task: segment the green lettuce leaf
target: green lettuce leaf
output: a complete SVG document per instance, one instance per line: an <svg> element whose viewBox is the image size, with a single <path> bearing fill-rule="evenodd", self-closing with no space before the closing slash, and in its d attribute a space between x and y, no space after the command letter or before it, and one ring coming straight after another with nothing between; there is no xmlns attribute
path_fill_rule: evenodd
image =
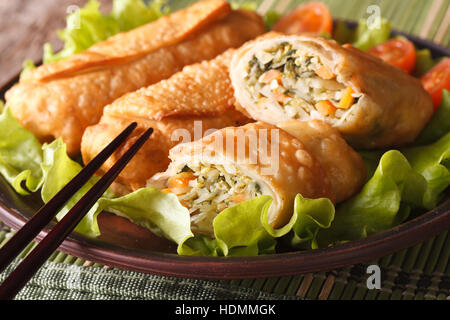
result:
<svg viewBox="0 0 450 320"><path fill-rule="evenodd" d="M390 23L387 19L381 18L379 27L369 28L366 19L362 19L360 20L356 29L353 41L353 46L364 51L369 49L388 40L390 35L391 28Z"/></svg>
<svg viewBox="0 0 450 320"><path fill-rule="evenodd" d="M43 160L41 164L43 175L42 181L41 198L46 203L52 199L60 190L82 170L82 166L77 162L73 160L67 155L66 146L60 138L49 144L44 144L42 148L43 152ZM95 205L83 218L76 227L75 231L91 237L95 237L100 235L97 219L98 213ZM92 177L61 209L56 216L57 220L61 220L64 216L89 190L99 179L96 177Z"/></svg>
<svg viewBox="0 0 450 320"><path fill-rule="evenodd" d="M28 59L24 61L22 65L22 70L20 74L20 78L21 78L27 73L31 70L36 68L35 64L34 63L31 59Z"/></svg>
<svg viewBox="0 0 450 320"><path fill-rule="evenodd" d="M119 32L118 26L110 16L103 15L100 10L100 3L95 0L90 0L84 7L78 10L74 7L75 10L66 17L66 28L58 31L58 36L64 43L63 49L55 54L50 43L44 44L44 49L43 64L64 59L76 53L84 51L95 43L103 40Z"/></svg>
<svg viewBox="0 0 450 320"><path fill-rule="evenodd" d="M260 196L260 197L244 202L228 208L221 212L213 221L213 227L215 240L203 235L196 235L184 242L179 244L178 253L182 255L228 256L252 256L260 254L275 252L276 241L273 236L268 233L262 221L273 199L269 196Z"/></svg>
<svg viewBox="0 0 450 320"><path fill-rule="evenodd" d="M188 210L182 206L175 195L163 193L158 189L147 187L149 188L143 188L122 197L114 198L110 199L103 197L97 202L98 206L96 209L97 214L103 210L107 211L126 218L136 224L147 228L157 235L162 236L177 243L182 243L193 236L190 227L190 215Z"/></svg>
<svg viewBox="0 0 450 320"><path fill-rule="evenodd" d="M183 242L178 245L177 251L179 255L200 256L222 256L224 255L218 245L216 240L202 234L195 234L191 237L190 237Z"/></svg>
<svg viewBox="0 0 450 320"><path fill-rule="evenodd" d="M320 246L327 246L339 242L359 239L388 229L395 225L404 221L412 208L420 207L427 184L424 178L412 168L402 153L396 150L392 150L385 153L381 158L374 174L357 195L337 206L335 218L330 228L322 230L318 236Z"/></svg>
<svg viewBox="0 0 450 320"><path fill-rule="evenodd" d="M13 116L8 106L3 108L3 102L0 109L3 109L0 115L0 172L5 178L19 194L24 195L37 191L42 186L42 171L40 165L43 159L41 144L32 134L21 126Z"/></svg>
<svg viewBox="0 0 450 320"><path fill-rule="evenodd" d="M335 216L335 208L332 202L328 198L311 199L305 198L298 194L295 200L294 213L290 223L281 229L284 229L292 223L292 227L289 233L284 238L284 239L290 247L298 249L316 249L320 246L317 241L318 232L329 228L334 220Z"/></svg>
<svg viewBox="0 0 450 320"><path fill-rule="evenodd" d="M229 2L233 10L240 9L248 10L252 11L256 11L260 2L253 0L231 0ZM273 29L272 28L277 21L283 16L282 14L274 10L270 10L262 17L263 19L267 30Z"/></svg>
<svg viewBox="0 0 450 320"><path fill-rule="evenodd" d="M341 20L337 20L336 24L333 31L333 39L337 41L339 44L352 43L354 40L355 34L355 30L349 27L346 22Z"/></svg>
<svg viewBox="0 0 450 320"><path fill-rule="evenodd" d="M226 209L219 214L213 221L213 225L215 237L218 246L225 256L232 255L244 255L248 256L275 252L276 241L266 230L262 222L262 218L267 212L272 201L271 196L261 196L255 199L247 201Z"/></svg>
<svg viewBox="0 0 450 320"><path fill-rule="evenodd" d="M424 49L420 50L416 50L416 64L413 72L413 76L417 77L421 77L422 76L432 68L436 63L432 57L429 49Z"/></svg>
<svg viewBox="0 0 450 320"><path fill-rule="evenodd" d="M66 146L61 139L58 139L49 144L44 144L42 148L43 152L43 159L41 166L43 173L43 184L41 192L42 201L47 202L72 179L82 170L82 166L78 163L69 158L66 152Z"/></svg>
<svg viewBox="0 0 450 320"><path fill-rule="evenodd" d="M419 136L416 140L414 144L419 145L428 144L434 142L450 131L450 92L444 89L443 92L441 105L439 107L435 112L432 118L422 131Z"/></svg>
<svg viewBox="0 0 450 320"><path fill-rule="evenodd" d="M265 25L267 29L267 30L271 30L276 23L281 19L283 15L280 13L274 10L269 10L265 15L263 18L264 20Z"/></svg>
<svg viewBox="0 0 450 320"><path fill-rule="evenodd" d="M65 144L59 139L49 144L42 145L30 132L22 127L17 120L13 117L9 107L5 107L0 115L0 157L0 172L15 190L18 194L25 195L41 190L41 198L46 203L79 172L82 168L80 164L74 161L67 156ZM95 236L99 235L99 231L96 219L92 212L84 217L75 230L81 233L91 236ZM92 178L77 194L73 196L57 215L57 219L61 219L76 202L90 189L98 178Z"/></svg>
<svg viewBox="0 0 450 320"><path fill-rule="evenodd" d="M103 14L100 10L100 3L95 0L90 0L84 7L69 14L66 19L66 28L57 32L64 45L61 51L54 53L50 43L44 44L43 64L64 59L74 54L84 51L94 44L120 32L127 31L153 21L170 12L166 2L161 0L152 2L147 6L143 0L114 0L112 12L107 15ZM28 70L31 66L28 61Z"/></svg>
<svg viewBox="0 0 450 320"><path fill-rule="evenodd" d="M233 10L240 9L255 11L257 11L256 10L258 6L258 2L254 0L230 0L229 2Z"/></svg>
<svg viewBox="0 0 450 320"><path fill-rule="evenodd" d="M351 43L355 47L365 51L388 40L390 37L391 26L389 21L381 17L380 22L380 27L369 28L368 24L366 19L361 19L358 23L356 29L349 27L345 21L339 20L337 21L333 31L333 39L342 44L347 43Z"/></svg>
<svg viewBox="0 0 450 320"><path fill-rule="evenodd" d="M424 177L427 183L426 190L423 196L423 201L422 206L427 209L431 209L437 206L444 195L444 192L450 184L450 131L447 134L433 144L424 146L408 148L402 149L402 153L406 156L413 169Z"/></svg>
<svg viewBox="0 0 450 320"><path fill-rule="evenodd" d="M147 5L141 0L115 0L113 3L113 8L111 14L120 32L128 31L158 19L160 17L169 13L170 11L167 1L160 0L152 1Z"/></svg>
<svg viewBox="0 0 450 320"><path fill-rule="evenodd" d="M334 207L330 199L311 199L305 198L298 194L295 200L293 216L286 225L278 229L273 229L269 224L267 214L273 199L269 196L263 196L247 201L226 209L214 219L213 224L215 239L202 235L197 234L179 245L178 252L183 255L222 256L251 256L274 253L280 237L290 248L305 249L318 248L317 237L319 230L329 228L334 218Z"/></svg>

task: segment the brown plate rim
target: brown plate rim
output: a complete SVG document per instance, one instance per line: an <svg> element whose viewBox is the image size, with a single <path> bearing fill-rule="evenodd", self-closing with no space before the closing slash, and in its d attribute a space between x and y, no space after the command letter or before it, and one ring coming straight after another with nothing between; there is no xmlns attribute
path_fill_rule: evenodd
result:
<svg viewBox="0 0 450 320"><path fill-rule="evenodd" d="M133 251L119 247L112 248L107 244L93 239L83 238L76 235L69 236L61 245L58 250L94 262L114 267L140 272L169 276L212 279L238 279L268 277L292 275L314 272L326 271L359 263L367 262L393 253L420 243L450 228L450 199L447 199L444 203L432 210L414 219L383 232L365 238L334 246L330 248L265 255L253 257L210 257L182 256L166 253ZM0 201L0 218L5 224L14 229L18 229L25 224L26 220L12 209L5 207ZM37 237L38 242L46 235L49 229L45 229Z"/></svg>
<svg viewBox="0 0 450 320"><path fill-rule="evenodd" d="M447 198L441 205L430 211L398 226L365 238L323 249L282 253L252 257L207 257L187 256L149 251L131 250L92 239L72 234L62 243L58 250L83 259L110 266L133 271L168 276L209 279L235 279L258 278L293 275L314 272L326 271L359 263L368 262L418 244L450 228L450 198ZM0 220L13 229L20 229L27 221L20 213L0 202ZM449 50L430 41L422 39L400 32L393 31L394 35L402 35L407 37L421 48L429 48L434 56L450 56ZM2 97L8 88L18 81L18 74L0 89ZM39 242L47 233L50 228L46 228L36 238Z"/></svg>

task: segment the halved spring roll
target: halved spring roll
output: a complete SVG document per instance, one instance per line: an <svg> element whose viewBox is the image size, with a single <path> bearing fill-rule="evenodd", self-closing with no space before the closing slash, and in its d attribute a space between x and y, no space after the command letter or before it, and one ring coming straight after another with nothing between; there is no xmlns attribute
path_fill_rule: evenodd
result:
<svg viewBox="0 0 450 320"><path fill-rule="evenodd" d="M432 116L432 101L418 79L413 78L398 68L388 65L381 60L355 48L342 47L334 41L318 37L306 36L282 36L250 43L242 47L233 58L230 70L231 78L239 108L254 119L275 124L293 119L305 121L313 119L321 119L338 129L353 147L366 149L399 146L412 142Z"/></svg>
<svg viewBox="0 0 450 320"><path fill-rule="evenodd" d="M124 94L152 84L169 77L187 65L213 58L229 48L237 47L264 32L265 28L260 17L252 12L242 11L232 11L229 4L222 0L202 1L136 29L116 35L103 42L94 45L84 52L61 61L43 65L25 74L17 85L6 93L6 101L15 117L43 143L62 136L70 155L79 153L82 134L87 127L98 122L105 106Z"/></svg>
<svg viewBox="0 0 450 320"><path fill-rule="evenodd" d="M256 122L237 128L225 128L197 141L178 145L170 151L171 164L164 173L157 174L148 181L148 185L160 188L164 191L176 194L181 203L188 208L191 214L192 227L195 232L212 235L212 220L226 208L262 195L270 195L273 199L268 215L269 223L275 228L281 227L288 222L292 215L295 196L299 193L308 198L328 198L334 202L343 200L344 194L347 196L361 186L365 171L362 161L357 155L339 156L337 160L334 154L325 152L338 150L349 151L345 141L337 136L327 137L328 132L321 133L319 124L303 125L304 135L296 137L277 127L263 122ZM324 165L329 161L320 161L318 157L325 157L346 163L343 165ZM339 181L330 180L348 175L355 175L362 178L354 179L347 177ZM322 147L308 149L314 143L319 143ZM349 189L349 191L335 192L336 188Z"/></svg>
<svg viewBox="0 0 450 320"><path fill-rule="evenodd" d="M129 124L134 121L138 122L138 128L133 135L102 167L100 172L106 172L145 128L154 127L154 133L121 173L114 185L116 193L124 194L142 187L151 176L166 169L169 163L168 154L170 149L178 143L202 138L209 131L229 126L237 126L248 123L249 119L235 109L234 95L229 76L229 65L234 49L230 49L212 60L188 66L168 79L125 95L105 107L103 115L99 123L86 129L82 141L82 152L83 160L86 164L97 154Z"/></svg>

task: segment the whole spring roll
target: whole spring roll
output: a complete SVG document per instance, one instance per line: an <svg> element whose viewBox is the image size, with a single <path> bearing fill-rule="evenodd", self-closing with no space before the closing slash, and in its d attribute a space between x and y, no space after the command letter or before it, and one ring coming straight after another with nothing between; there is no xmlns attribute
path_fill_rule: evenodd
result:
<svg viewBox="0 0 450 320"><path fill-rule="evenodd" d="M17 85L6 93L6 100L16 118L42 142L46 142L61 136L67 145L68 153L72 155L79 153L81 138L85 128L98 122L105 106L124 94L166 79L187 65L212 58L230 48L236 47L266 31L261 18L256 14L245 11L232 11L228 3L222 0L209 0L196 3L187 8L125 33L121 33L91 47L83 53L77 54L65 60L43 65L25 74Z"/></svg>
<svg viewBox="0 0 450 320"><path fill-rule="evenodd" d="M227 126L237 126L248 123L249 119L235 109L234 94L229 77L229 64L234 51L230 49L212 60L188 66L168 79L125 95L105 107L103 116L98 124L87 128L82 139L82 152L83 160L86 164L97 154L129 124L135 120L138 124L138 128L134 131L133 135L102 167L100 171L105 172L116 162L121 155L137 138L144 129L151 127L155 128L153 134L122 172L113 186L118 194L124 194L142 187L151 176L166 169L169 163L168 154L170 149L178 143L201 139L203 135Z"/></svg>
<svg viewBox="0 0 450 320"><path fill-rule="evenodd" d="M233 58L230 70L231 78L239 108L254 119L274 124L290 120L307 121L313 119L321 119L339 130L347 141L355 148L367 149L400 146L412 142L430 119L433 111L431 99L419 81L398 68L388 65L380 59L352 47L342 47L333 40L328 40L320 37L304 35L305 36L281 36L250 43L242 47Z"/></svg>
<svg viewBox="0 0 450 320"><path fill-rule="evenodd" d="M325 152L342 149L348 151L345 141L337 136L329 137L318 129L321 124L303 125L301 129L306 132L301 136L296 137L273 125L257 121L238 128L225 128L194 142L181 144L170 150L171 163L164 173L157 174L149 180L148 185L161 188L165 191L176 194L181 203L188 208L191 214L192 227L195 232L213 235L212 220L223 210L238 203L264 195L270 195L273 200L267 216L272 227L277 228L287 223L292 215L295 196L299 193L308 198L318 198L325 197L335 202L342 199L344 192L336 194L334 188L349 188L351 193L362 184L361 180L346 179L339 181L330 180L345 175L365 176L361 158L356 160L352 156L340 155L338 159L332 154ZM318 157L325 157L346 163L344 170L332 165L322 165L330 161L320 161ZM323 142L322 147L309 149L308 145ZM336 167L339 174L332 172Z"/></svg>

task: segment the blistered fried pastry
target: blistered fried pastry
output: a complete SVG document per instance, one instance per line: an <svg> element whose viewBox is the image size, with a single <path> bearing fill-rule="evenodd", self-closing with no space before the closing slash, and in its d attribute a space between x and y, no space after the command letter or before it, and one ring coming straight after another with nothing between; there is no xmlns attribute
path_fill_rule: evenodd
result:
<svg viewBox="0 0 450 320"><path fill-rule="evenodd" d="M219 129L230 126L238 126L248 123L249 119L235 109L235 101L228 70L234 49L230 49L212 60L188 66L168 79L125 95L106 107L99 123L86 129L82 141L82 154L84 162L87 163L130 123L136 121L139 126L134 136L127 141L101 168L101 172L107 171L144 129L151 127L155 128L153 134L119 176L115 184L116 192L123 194L142 187L151 176L166 169L169 163L168 154L170 149L180 142L186 142L201 138L215 129Z"/></svg>

